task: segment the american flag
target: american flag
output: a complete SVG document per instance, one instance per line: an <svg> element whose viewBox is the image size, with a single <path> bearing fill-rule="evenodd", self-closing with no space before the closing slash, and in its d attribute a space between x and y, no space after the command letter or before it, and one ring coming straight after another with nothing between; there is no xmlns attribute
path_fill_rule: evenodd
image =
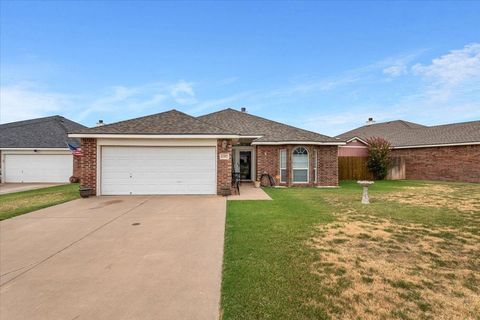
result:
<svg viewBox="0 0 480 320"><path fill-rule="evenodd" d="M83 155L82 152L81 148L78 148L68 143L67 142L68 147L73 155L76 156L81 156Z"/></svg>

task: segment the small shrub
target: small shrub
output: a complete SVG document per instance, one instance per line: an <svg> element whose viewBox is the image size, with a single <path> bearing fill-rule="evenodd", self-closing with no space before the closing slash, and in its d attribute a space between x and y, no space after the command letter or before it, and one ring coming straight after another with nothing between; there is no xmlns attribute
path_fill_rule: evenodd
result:
<svg viewBox="0 0 480 320"><path fill-rule="evenodd" d="M387 175L390 162L391 143L383 138L379 137L372 137L367 139L368 147L368 153L367 168L371 171L373 175L376 180L383 180Z"/></svg>

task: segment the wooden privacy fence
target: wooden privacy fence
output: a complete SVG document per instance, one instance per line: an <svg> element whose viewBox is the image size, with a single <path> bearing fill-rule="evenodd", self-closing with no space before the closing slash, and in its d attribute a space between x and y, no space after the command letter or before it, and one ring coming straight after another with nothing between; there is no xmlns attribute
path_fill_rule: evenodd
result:
<svg viewBox="0 0 480 320"><path fill-rule="evenodd" d="M367 157L339 157L338 160L339 176L339 180L373 180L373 176L367 168Z"/></svg>
<svg viewBox="0 0 480 320"><path fill-rule="evenodd" d="M372 173L368 170L367 165L367 157L338 157L339 180L374 180ZM387 175L387 179L392 180L405 179L405 162L404 158L400 157L393 157L390 168Z"/></svg>

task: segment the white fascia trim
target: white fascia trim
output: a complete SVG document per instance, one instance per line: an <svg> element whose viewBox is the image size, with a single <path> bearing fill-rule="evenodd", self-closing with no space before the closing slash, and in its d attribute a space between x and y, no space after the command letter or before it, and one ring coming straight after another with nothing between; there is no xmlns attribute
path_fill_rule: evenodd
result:
<svg viewBox="0 0 480 320"><path fill-rule="evenodd" d="M456 146L475 145L480 145L480 141L478 141L476 142L457 143L443 144L423 145L418 145L404 146L394 147L391 149L399 149L418 148L437 147Z"/></svg>
<svg viewBox="0 0 480 320"><path fill-rule="evenodd" d="M257 139L262 137L264 136L252 136L244 135L246 136L242 135L238 137L243 138L253 138Z"/></svg>
<svg viewBox="0 0 480 320"><path fill-rule="evenodd" d="M362 139L356 136L354 137L353 137L345 142L347 142L347 143L355 140L359 141L367 145L368 145L368 143Z"/></svg>
<svg viewBox="0 0 480 320"><path fill-rule="evenodd" d="M0 150L11 151L31 151L35 150L42 151L61 151L70 150L67 148L0 148Z"/></svg>
<svg viewBox="0 0 480 320"><path fill-rule="evenodd" d="M126 134L69 134L68 136L72 138L107 138L130 139L219 139L226 138L230 139L239 138L242 136L236 135L158 135Z"/></svg>
<svg viewBox="0 0 480 320"><path fill-rule="evenodd" d="M288 144L305 145L344 145L347 143L343 142L324 142L304 141L291 141L271 142L255 142L255 141L250 144L252 145L284 145Z"/></svg>

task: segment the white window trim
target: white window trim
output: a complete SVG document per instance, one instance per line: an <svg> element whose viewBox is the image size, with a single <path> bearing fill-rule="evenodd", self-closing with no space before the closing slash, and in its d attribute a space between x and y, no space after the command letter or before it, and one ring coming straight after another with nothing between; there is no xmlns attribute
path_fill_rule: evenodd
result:
<svg viewBox="0 0 480 320"><path fill-rule="evenodd" d="M287 170L287 163L286 165L287 159L287 149L280 149L279 152L279 167L280 183L287 183L287 181L283 181L282 178L282 170ZM281 159L282 155L282 152L285 152L285 166L283 169L281 164L282 163Z"/></svg>
<svg viewBox="0 0 480 320"><path fill-rule="evenodd" d="M292 162L292 183L295 184L302 184L309 183L310 181L310 176L309 178L310 172L309 164L310 160L310 156L309 152L307 148L302 146L298 146L292 150L291 160ZM306 150L307 152L308 162L308 167L306 168L294 168L293 165L293 159L295 150L299 148L302 148ZM294 180L294 171L297 170L307 170L307 179L306 181L296 182Z"/></svg>
<svg viewBox="0 0 480 320"><path fill-rule="evenodd" d="M317 169L318 163L318 150L316 149L314 149L314 165L313 169L314 173L314 183L317 183L318 177L317 178L318 172L318 167Z"/></svg>

